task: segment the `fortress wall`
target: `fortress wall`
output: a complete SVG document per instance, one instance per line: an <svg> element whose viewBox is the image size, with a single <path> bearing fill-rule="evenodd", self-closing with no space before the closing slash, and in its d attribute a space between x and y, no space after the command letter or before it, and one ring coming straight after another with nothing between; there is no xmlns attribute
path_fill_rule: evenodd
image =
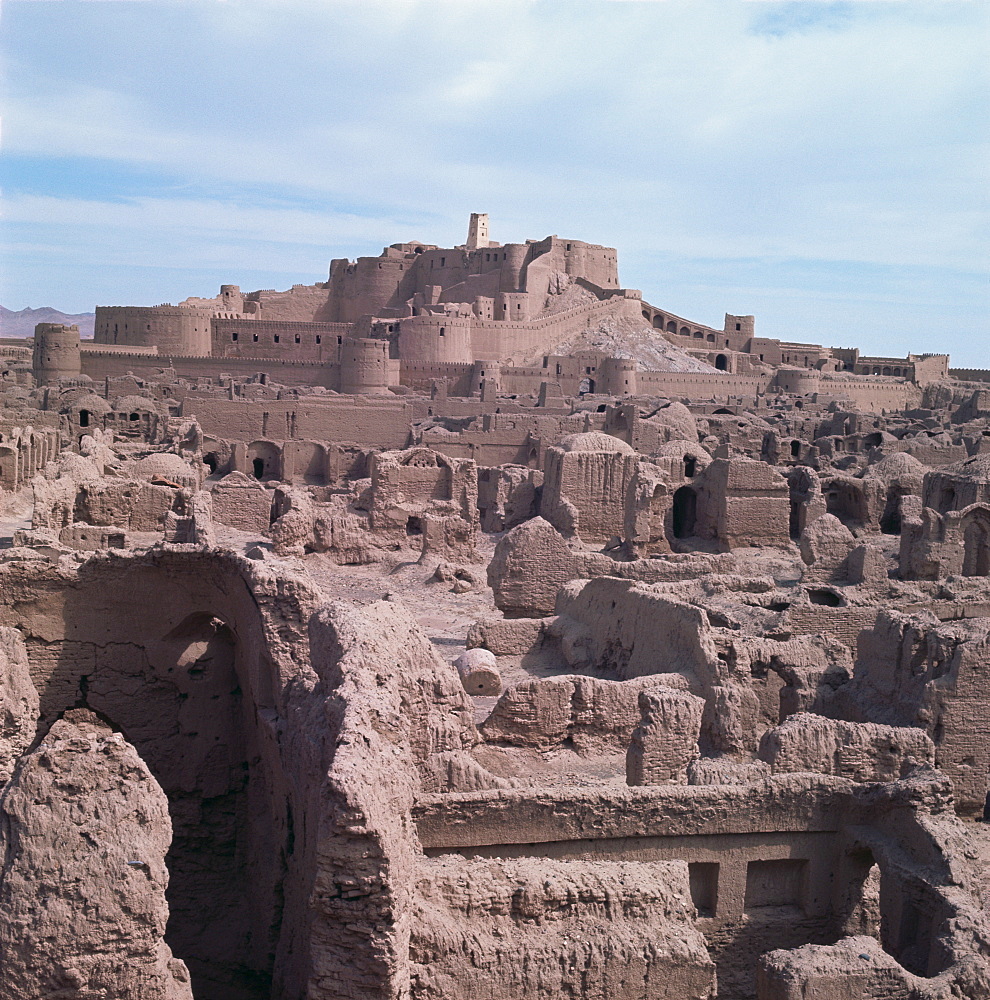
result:
<svg viewBox="0 0 990 1000"><path fill-rule="evenodd" d="M212 354L217 357L244 357L321 362L338 360L338 349L341 339L351 335L351 325L346 323L314 322L297 322L243 319L215 318L211 325Z"/></svg>
<svg viewBox="0 0 990 1000"><path fill-rule="evenodd" d="M481 273L466 274L462 280L444 289L440 296L439 301L443 303L454 302L465 302L474 303L477 298L482 297L494 299L498 292L499 277L496 263L492 262L486 262L481 265L485 270ZM485 251L478 251L474 256Z"/></svg>
<svg viewBox="0 0 990 1000"><path fill-rule="evenodd" d="M213 309L170 306L163 305L151 307L117 306L97 306L94 324L94 339L95 343L141 346L157 346L160 352L181 355L207 355L211 349L211 337L210 328Z"/></svg>
<svg viewBox="0 0 990 1000"><path fill-rule="evenodd" d="M582 241L561 239L555 236L533 246L540 253L551 251L556 255L562 256L566 273L574 277L582 277L603 288L619 288L617 261L617 252L615 248L586 243Z"/></svg>
<svg viewBox="0 0 990 1000"><path fill-rule="evenodd" d="M580 329L584 320L587 326L605 317L621 315L627 308L625 299L614 297L607 300L588 304L557 314L522 323L476 319L472 320L472 356L497 359L510 364L538 354L547 354L563 340Z"/></svg>
<svg viewBox="0 0 990 1000"><path fill-rule="evenodd" d="M972 369L950 368L947 373L951 378L963 381L979 381L990 382L990 370L984 369Z"/></svg>
<svg viewBox="0 0 990 1000"><path fill-rule="evenodd" d="M853 381L821 379L819 394L827 396L833 395L847 397L860 409L870 412L880 412L884 410L902 410L921 406L922 396L921 390L916 384L892 381Z"/></svg>
<svg viewBox="0 0 990 1000"><path fill-rule="evenodd" d="M81 350L83 354L89 353L103 355L128 354L137 356L158 357L158 349L155 345L146 347L117 344L97 344L91 341L81 341Z"/></svg>
<svg viewBox="0 0 990 1000"><path fill-rule="evenodd" d="M716 343L718 347L725 349L727 337L725 331L710 327L682 317L644 301L641 303L643 316L656 329L665 332L671 342L682 348L697 348L701 342ZM715 342L707 341L708 334L714 334L716 338ZM672 323L676 329L672 331L667 328ZM679 332L685 328L688 332L686 336ZM702 336L694 336L698 332ZM650 314L648 319L646 313Z"/></svg>
<svg viewBox="0 0 990 1000"><path fill-rule="evenodd" d="M770 380L769 376L739 375L716 373L673 373L642 371L638 373L639 393L698 399L710 398L723 399L731 396L764 394Z"/></svg>
<svg viewBox="0 0 990 1000"><path fill-rule="evenodd" d="M288 386L319 386L336 391L340 381L339 364L322 364L317 362L283 361L269 359L196 357L179 355L157 355L145 352L135 353L116 352L112 353L82 351L81 356L82 373L96 380L132 374L140 378L159 378L163 369L173 369L178 377L187 379L208 378L218 379L225 374L247 379L258 373L265 373L275 382Z"/></svg>
<svg viewBox="0 0 990 1000"><path fill-rule="evenodd" d="M421 257L412 262L402 256L393 258L360 257L353 265L344 259L333 261L327 302L324 313L319 319L334 322L352 323L364 315L379 315L387 308L394 308L411 296L415 290L415 279L413 272L418 268Z"/></svg>
<svg viewBox="0 0 990 1000"><path fill-rule="evenodd" d="M325 284L306 285L298 283L285 291L264 290L248 295L248 302L257 302L258 318L262 320L286 322L308 322L326 320L328 311L329 291ZM247 310L253 308L248 304Z"/></svg>
<svg viewBox="0 0 990 1000"><path fill-rule="evenodd" d="M410 295L418 292L425 295L430 286L451 287L463 283L475 269L473 265L473 255L463 250L450 248L427 249L414 260L413 281Z"/></svg>
<svg viewBox="0 0 990 1000"><path fill-rule="evenodd" d="M424 391L430 391L432 380L447 379L447 393L451 396L465 396L469 394L473 364L442 362L409 362L402 358L400 362L400 384Z"/></svg>
<svg viewBox="0 0 990 1000"><path fill-rule="evenodd" d="M409 441L411 421L425 415L425 409L397 398L387 402L376 396L373 403L363 401L361 397L341 397L318 401L304 400L270 400L260 401L220 398L184 400L182 406L182 416L195 416L208 436L231 441L292 440L352 443L369 447L396 449L406 447Z"/></svg>
<svg viewBox="0 0 990 1000"><path fill-rule="evenodd" d="M560 378L552 374L549 369L538 367L513 367L511 368L503 368L501 378L503 393L521 395L538 393L540 384L542 381L561 382Z"/></svg>

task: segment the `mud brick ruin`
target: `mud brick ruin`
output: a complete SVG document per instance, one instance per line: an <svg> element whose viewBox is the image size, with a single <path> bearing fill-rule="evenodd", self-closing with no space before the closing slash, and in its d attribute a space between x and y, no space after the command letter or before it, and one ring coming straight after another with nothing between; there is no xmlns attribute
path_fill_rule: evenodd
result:
<svg viewBox="0 0 990 1000"><path fill-rule="evenodd" d="M944 354L865 358L855 349L759 338L752 316L727 315L720 329L675 316L620 285L616 250L555 236L505 246L489 240L487 216L474 215L463 247L400 242L356 261L333 260L327 282L159 305L97 307L95 341L80 342L78 328L40 324L32 341L0 344L0 1000L989 1000L990 984L988 781L990 777L990 371L955 371Z"/></svg>

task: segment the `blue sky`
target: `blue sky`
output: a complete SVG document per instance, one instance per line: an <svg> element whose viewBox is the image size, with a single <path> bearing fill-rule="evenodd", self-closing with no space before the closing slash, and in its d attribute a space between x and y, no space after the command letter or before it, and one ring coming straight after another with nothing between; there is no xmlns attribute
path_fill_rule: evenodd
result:
<svg viewBox="0 0 990 1000"><path fill-rule="evenodd" d="M9 308L48 306L86 312L98 304L149 304L214 293L223 281L252 290L325 280L330 258L378 253L386 243L412 239L447 245L463 242L470 211L489 212L493 239L509 242L557 234L618 247L621 281L661 308L718 326L724 312L756 314L759 334L887 353L950 351L955 364L990 367L988 260L988 70L990 6L980 0L857 0L851 3L669 0L4 0L0 20L3 96L1 302Z"/></svg>

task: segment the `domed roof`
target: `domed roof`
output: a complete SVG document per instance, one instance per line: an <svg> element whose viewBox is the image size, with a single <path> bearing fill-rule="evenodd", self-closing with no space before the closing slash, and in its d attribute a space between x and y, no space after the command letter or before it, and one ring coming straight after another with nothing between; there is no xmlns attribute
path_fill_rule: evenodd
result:
<svg viewBox="0 0 990 1000"><path fill-rule="evenodd" d="M654 454L660 457L664 457L690 455L711 458L710 453L696 441L684 439L674 439L661 445Z"/></svg>
<svg viewBox="0 0 990 1000"><path fill-rule="evenodd" d="M74 393L69 401L62 400L61 412L65 413L77 409L85 409L94 413L103 414L110 412L112 408L106 400L92 392L83 391Z"/></svg>
<svg viewBox="0 0 990 1000"><path fill-rule="evenodd" d="M975 479L979 481L990 481L990 453L983 453L958 463L946 466L931 471L936 475L946 475L960 478Z"/></svg>
<svg viewBox="0 0 990 1000"><path fill-rule="evenodd" d="M135 463L134 472L142 478L157 476L174 479L194 479L195 475L189 464L174 453L157 453L146 457Z"/></svg>
<svg viewBox="0 0 990 1000"><path fill-rule="evenodd" d="M904 475L914 475L923 476L927 470L926 466L915 457L905 452L896 452L886 456L878 462L868 467L863 476L880 478L885 480Z"/></svg>
<svg viewBox="0 0 990 1000"><path fill-rule="evenodd" d="M120 398L115 401L113 405L113 409L118 412L134 411L141 410L151 411L157 413L158 409L155 401L146 397L134 395L129 395Z"/></svg>
<svg viewBox="0 0 990 1000"><path fill-rule="evenodd" d="M558 446L566 452L615 452L627 454L635 454L634 449L624 441L603 432L593 431L568 435L561 440Z"/></svg>
<svg viewBox="0 0 990 1000"><path fill-rule="evenodd" d="M71 479L77 482L86 482L101 478L101 470L93 460L77 453L65 451L58 457L58 476Z"/></svg>

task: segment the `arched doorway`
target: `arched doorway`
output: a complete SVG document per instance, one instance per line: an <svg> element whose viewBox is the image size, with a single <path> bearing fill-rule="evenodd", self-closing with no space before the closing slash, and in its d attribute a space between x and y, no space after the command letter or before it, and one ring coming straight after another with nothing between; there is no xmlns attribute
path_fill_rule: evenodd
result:
<svg viewBox="0 0 990 1000"><path fill-rule="evenodd" d="M251 472L256 479L263 480L280 479L282 475L282 456L281 449L271 441L255 441L248 445L247 452L247 459L250 464Z"/></svg>
<svg viewBox="0 0 990 1000"><path fill-rule="evenodd" d="M990 576L990 512L981 507L966 514L961 523L964 545L963 576Z"/></svg>
<svg viewBox="0 0 990 1000"><path fill-rule="evenodd" d="M674 538L686 538L694 536L697 516L697 495L694 489L687 486L682 486L673 494L672 523Z"/></svg>
<svg viewBox="0 0 990 1000"><path fill-rule="evenodd" d="M899 535L901 531L901 521L900 504L903 493L897 486L891 486L888 490L885 507L880 519L880 529L883 534Z"/></svg>
<svg viewBox="0 0 990 1000"><path fill-rule="evenodd" d="M715 367L717 370L726 371L728 370L728 357L724 354L718 354L715 360Z"/></svg>
<svg viewBox="0 0 990 1000"><path fill-rule="evenodd" d="M664 524L668 497L667 488L662 484L658 484L654 488L650 504L649 524L649 541L651 544L665 540Z"/></svg>

